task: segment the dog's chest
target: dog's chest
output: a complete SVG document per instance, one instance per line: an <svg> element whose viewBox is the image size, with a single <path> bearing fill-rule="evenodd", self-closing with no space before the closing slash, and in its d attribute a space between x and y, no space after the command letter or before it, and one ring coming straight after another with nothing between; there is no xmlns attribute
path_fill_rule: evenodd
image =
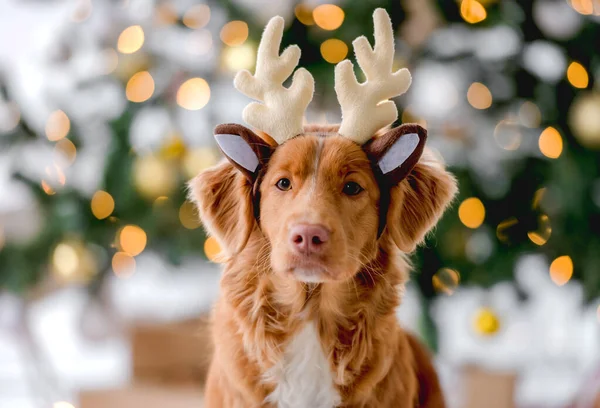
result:
<svg viewBox="0 0 600 408"><path fill-rule="evenodd" d="M283 359L267 373L267 380L276 384L275 390L267 397L267 401L280 408L304 408L308 407L321 408L331 408L341 404L341 399L334 385L329 363L323 351L314 323L309 322L295 336L286 348Z"/></svg>

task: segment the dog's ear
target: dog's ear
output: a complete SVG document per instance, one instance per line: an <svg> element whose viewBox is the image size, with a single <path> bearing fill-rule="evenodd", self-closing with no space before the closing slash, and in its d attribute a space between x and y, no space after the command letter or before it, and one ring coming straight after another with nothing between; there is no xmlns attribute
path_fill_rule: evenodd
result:
<svg viewBox="0 0 600 408"><path fill-rule="evenodd" d="M248 182L246 176L239 172L231 163L224 161L215 167L205 170L189 182L190 198L196 203L201 220L209 234L215 237L228 257L241 251L247 242L255 222L252 203L252 184Z"/></svg>
<svg viewBox="0 0 600 408"><path fill-rule="evenodd" d="M372 140L365 145L365 149L372 162L380 181L382 192L382 200L390 201L382 204L388 206L384 234L388 234L395 244L404 252L412 252L436 223L457 192L456 182L453 176L445 170L441 164L429 157L422 157L427 134L426 129L414 124L406 124L391 130L385 134Z"/></svg>
<svg viewBox="0 0 600 408"><path fill-rule="evenodd" d="M264 140L258 136L251 130L241 125L235 124L222 124L215 127L215 139L220 149L232 165L238 169L252 184L255 180L261 167L265 165L268 161L274 148Z"/></svg>

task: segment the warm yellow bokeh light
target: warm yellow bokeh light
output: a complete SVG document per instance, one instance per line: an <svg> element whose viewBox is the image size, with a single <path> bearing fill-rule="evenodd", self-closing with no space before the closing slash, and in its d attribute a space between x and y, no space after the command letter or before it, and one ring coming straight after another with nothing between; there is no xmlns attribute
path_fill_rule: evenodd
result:
<svg viewBox="0 0 600 408"><path fill-rule="evenodd" d="M461 15L466 22L473 24L478 23L486 19L487 15L485 8L479 1L473 0L462 0L460 10Z"/></svg>
<svg viewBox="0 0 600 408"><path fill-rule="evenodd" d="M587 71L584 66L577 62L572 62L569 66L567 70L567 78L570 83L573 87L582 89L587 88L589 81L589 77Z"/></svg>
<svg viewBox="0 0 600 408"><path fill-rule="evenodd" d="M537 105L529 101L525 101L521 106L518 114L520 123L529 128L535 128L539 126L541 122L541 112Z"/></svg>
<svg viewBox="0 0 600 408"><path fill-rule="evenodd" d="M527 234L530 240L535 244L539 246L544 245L549 239L551 235L552 230L549 218L547 215L544 214L539 217L537 229L533 231L529 231Z"/></svg>
<svg viewBox="0 0 600 408"><path fill-rule="evenodd" d="M467 94L468 101L474 108L479 109L486 109L490 107L492 103L492 95L489 89L483 84L476 82L469 87Z"/></svg>
<svg viewBox="0 0 600 408"><path fill-rule="evenodd" d="M495 334L499 331L500 327L500 321L498 317L494 311L490 308L484 307L477 312L474 317L473 323L474 329L477 333L483 336L491 336Z"/></svg>
<svg viewBox="0 0 600 408"><path fill-rule="evenodd" d="M463 201L460 205L458 211L459 218L462 223L469 228L475 229L482 225L485 218L485 208L481 200L475 197L471 197Z"/></svg>
<svg viewBox="0 0 600 408"><path fill-rule="evenodd" d="M129 225L120 230L119 237L119 245L122 250L123 251L133 256L137 256L145 249L147 242L147 236L144 230L137 226L133 225Z"/></svg>
<svg viewBox="0 0 600 408"><path fill-rule="evenodd" d="M145 101L149 99L153 95L155 87L154 81L152 77L148 71L142 71L133 75L128 82L126 88L126 95L128 100L132 102L140 103Z"/></svg>
<svg viewBox="0 0 600 408"><path fill-rule="evenodd" d="M313 18L315 23L321 28L327 30L334 30L340 27L344 20L345 15L343 10L339 6L331 4L323 4L316 7L313 11Z"/></svg>
<svg viewBox="0 0 600 408"><path fill-rule="evenodd" d="M179 213L179 218L182 225L187 229L195 229L201 226L198 213L197 213L195 205L189 201L185 201L180 208Z"/></svg>
<svg viewBox="0 0 600 408"><path fill-rule="evenodd" d="M41 181L41 186L44 192L48 195L53 195L57 192L44 180Z"/></svg>
<svg viewBox="0 0 600 408"><path fill-rule="evenodd" d="M506 150L512 151L516 150L520 147L522 140L522 136L521 132L520 127L517 123L510 119L506 119L500 121L497 125L494 130L494 137L498 145L502 148Z"/></svg>
<svg viewBox="0 0 600 408"><path fill-rule="evenodd" d="M133 171L134 183L136 188L141 195L148 199L155 199L160 196L169 196L177 186L177 172L172 162L166 160L162 160L154 155L140 157L134 162Z"/></svg>
<svg viewBox="0 0 600 408"><path fill-rule="evenodd" d="M256 59L256 48L248 42L238 47L228 47L223 50L221 55L223 63L226 69L231 72L236 72L243 69L253 69Z"/></svg>
<svg viewBox="0 0 600 408"><path fill-rule="evenodd" d="M237 46L241 45L245 42L248 37L249 31L247 23L243 21L236 20L226 23L221 30L220 35L221 40L228 46Z"/></svg>
<svg viewBox="0 0 600 408"><path fill-rule="evenodd" d="M206 148L199 148L188 151L183 157L182 166L184 173L189 180L199 174L203 170L216 164L219 158L218 153L214 149Z"/></svg>
<svg viewBox="0 0 600 408"><path fill-rule="evenodd" d="M70 121L67 115L61 110L58 110L51 113L48 118L46 123L45 130L46 135L49 141L57 141L66 137L70 130Z"/></svg>
<svg viewBox="0 0 600 408"><path fill-rule="evenodd" d="M59 401L61 402L56 402L53 404L53 408L75 408L73 404L63 401Z"/></svg>
<svg viewBox="0 0 600 408"><path fill-rule="evenodd" d="M129 54L133 53L137 51L143 46L144 42L144 32L141 26L135 25L126 28L120 35L117 42L117 48L120 52L125 54Z"/></svg>
<svg viewBox="0 0 600 408"><path fill-rule="evenodd" d="M541 152L546 157L554 159L558 158L561 154L563 149L563 143L562 138L559 132L555 128L551 127L547 127L541 134L539 138L538 144Z"/></svg>
<svg viewBox="0 0 600 408"><path fill-rule="evenodd" d="M76 248L67 243L60 243L55 249L53 255L53 264L55 273L62 279L69 280L77 273L80 263L80 258Z"/></svg>
<svg viewBox="0 0 600 408"><path fill-rule="evenodd" d="M600 5L597 6L595 10L594 1L596 0L570 0L571 7L576 11L581 14L586 15L598 14L600 11Z"/></svg>
<svg viewBox="0 0 600 408"><path fill-rule="evenodd" d="M348 46L342 41L338 39L328 39L321 44L320 49L322 55L325 60L330 63L335 64L345 59L348 53Z"/></svg>
<svg viewBox="0 0 600 408"><path fill-rule="evenodd" d="M518 224L518 220L514 217L504 220L498 224L496 231L496 236L500 241L505 243L509 241L509 237L512 227Z"/></svg>
<svg viewBox="0 0 600 408"><path fill-rule="evenodd" d="M118 252L114 254L111 262L113 271L116 276L120 278L127 278L135 273L136 266L136 262L134 258L130 254L123 252Z"/></svg>
<svg viewBox="0 0 600 408"><path fill-rule="evenodd" d="M551 263L550 268L550 276L552 280L556 285L561 286L567 283L571 278L573 274L573 268L574 270L572 259L568 256L564 255L557 258Z"/></svg>
<svg viewBox="0 0 600 408"><path fill-rule="evenodd" d="M115 204L113 197L108 193L104 191L97 191L93 196L91 202L91 210L94 216L99 219L104 219L110 216L114 210Z"/></svg>
<svg viewBox="0 0 600 408"><path fill-rule="evenodd" d="M201 78L191 78L183 83L178 90L176 98L178 105L189 110L198 110L204 107L209 102L211 93L210 92L210 88L207 82Z"/></svg>
<svg viewBox="0 0 600 408"><path fill-rule="evenodd" d="M56 143L54 150L54 155L56 160L60 162L64 162L65 166L69 166L74 163L77 153L76 147L69 139L63 138Z"/></svg>
<svg viewBox="0 0 600 408"><path fill-rule="evenodd" d="M313 12L311 7L305 4L301 3L295 7L295 15L298 20L303 24L308 26L310 25L314 25L315 23L313 16Z"/></svg>
<svg viewBox="0 0 600 408"><path fill-rule="evenodd" d="M454 269L446 268L442 268L436 272L432 278L433 288L439 293L444 293L448 295L452 295L458 286L460 282L460 273Z"/></svg>
<svg viewBox="0 0 600 408"><path fill-rule="evenodd" d="M210 7L205 4L198 4L188 9L184 15L182 20L183 24L190 28L194 29L198 29L203 27L207 25L210 20L211 14Z"/></svg>
<svg viewBox="0 0 600 408"><path fill-rule="evenodd" d="M158 4L157 4L154 10L154 23L158 26L170 25L177 23L178 19L178 13L174 5L170 3L163 2Z"/></svg>
<svg viewBox="0 0 600 408"><path fill-rule="evenodd" d="M213 237L208 237L204 244L204 250L207 257L210 261L215 262L219 262L219 256L221 252L221 248L217 240Z"/></svg>

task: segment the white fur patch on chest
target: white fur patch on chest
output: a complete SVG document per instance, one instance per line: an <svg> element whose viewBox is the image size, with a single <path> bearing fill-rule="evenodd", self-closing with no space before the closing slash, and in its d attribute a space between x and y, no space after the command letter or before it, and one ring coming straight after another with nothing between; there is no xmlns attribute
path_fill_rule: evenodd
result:
<svg viewBox="0 0 600 408"><path fill-rule="evenodd" d="M309 322L295 336L285 350L283 359L267 373L266 379L276 383L276 389L265 399L279 408L333 408L341 403L341 398L334 386L332 373L327 359L323 351L314 322Z"/></svg>

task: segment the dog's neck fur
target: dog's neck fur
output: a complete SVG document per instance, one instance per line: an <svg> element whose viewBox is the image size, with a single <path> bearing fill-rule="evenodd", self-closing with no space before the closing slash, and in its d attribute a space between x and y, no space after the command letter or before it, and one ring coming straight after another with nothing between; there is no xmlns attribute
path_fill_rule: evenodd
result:
<svg viewBox="0 0 600 408"><path fill-rule="evenodd" d="M359 271L351 281L307 284L273 273L270 267L270 246L258 228L253 232L244 250L228 262L222 281L223 297L231 308L241 332L248 361L255 364L262 377L281 360L286 347L297 333L309 322L315 324L323 350L329 361L334 383L338 391L345 401L356 401L372 392L372 387L386 376L398 345L390 342L399 328L394 312L400 301L400 291L408 278L409 263L385 237L380 238L376 256ZM268 395L276 385L267 383L264 392Z"/></svg>

